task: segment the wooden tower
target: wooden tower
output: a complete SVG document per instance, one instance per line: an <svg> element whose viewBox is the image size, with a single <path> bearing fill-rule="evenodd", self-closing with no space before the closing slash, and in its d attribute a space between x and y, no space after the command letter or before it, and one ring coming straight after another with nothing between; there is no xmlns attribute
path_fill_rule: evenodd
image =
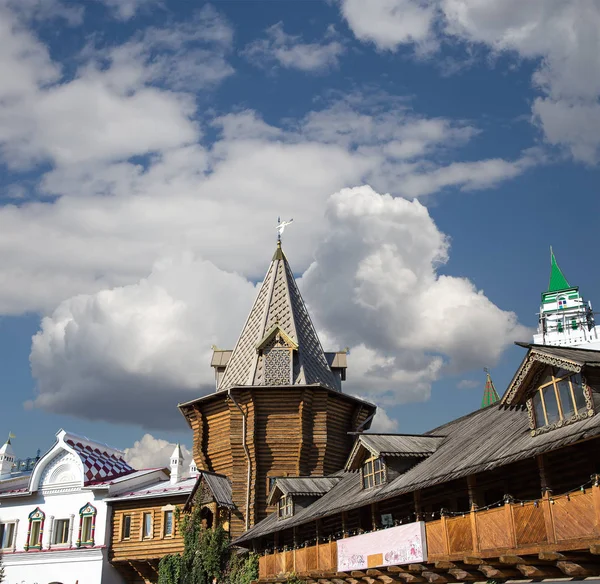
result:
<svg viewBox="0 0 600 584"><path fill-rule="evenodd" d="M178 406L193 430L193 455L198 468L224 474L232 480L232 499L236 506L231 523L232 535L236 536L268 515L267 499L272 478L286 476L320 476L342 469L353 444L353 437L349 432L368 429L376 408L371 403L343 394L340 387L346 375L346 352L324 353L296 283L291 269L278 241L276 250L258 295L233 351L214 350L212 359L216 380L216 392Z"/></svg>

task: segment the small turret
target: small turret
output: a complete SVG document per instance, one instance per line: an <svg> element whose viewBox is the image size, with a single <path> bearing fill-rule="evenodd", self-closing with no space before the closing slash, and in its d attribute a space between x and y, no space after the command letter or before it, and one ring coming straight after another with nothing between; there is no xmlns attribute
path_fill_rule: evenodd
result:
<svg viewBox="0 0 600 584"><path fill-rule="evenodd" d="M13 465L15 460L15 456L14 451L11 444L11 438L14 437L10 432L8 438L5 443L0 449L0 480L4 480L10 478L12 470Z"/></svg>
<svg viewBox="0 0 600 584"><path fill-rule="evenodd" d="M481 404L481 408L484 408L499 401L500 398L496 390L492 380L488 368L483 368L486 373L486 381L484 389L484 393Z"/></svg>
<svg viewBox="0 0 600 584"><path fill-rule="evenodd" d="M538 330L534 337L535 344L568 346L595 349L600 348L600 336L595 325L591 304L584 301L577 286L570 285L557 263L555 256L551 247L550 251L551 269L547 292L542 293L542 304L540 309Z"/></svg>
<svg viewBox="0 0 600 584"><path fill-rule="evenodd" d="M194 459L193 458L189 466L189 477L197 477L199 473L198 470L197 466Z"/></svg>
<svg viewBox="0 0 600 584"><path fill-rule="evenodd" d="M171 474L170 475L170 481L172 485L178 482L182 479L183 461L183 456L180 445L178 442L171 456L170 463Z"/></svg>

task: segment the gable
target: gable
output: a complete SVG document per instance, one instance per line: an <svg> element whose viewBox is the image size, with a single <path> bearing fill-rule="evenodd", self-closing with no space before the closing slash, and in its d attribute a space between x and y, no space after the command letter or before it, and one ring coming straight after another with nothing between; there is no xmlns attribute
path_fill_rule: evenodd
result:
<svg viewBox="0 0 600 584"><path fill-rule="evenodd" d="M50 491L57 492L81 488L83 484L83 472L80 461L76 455L70 452L62 450L58 452L46 462L40 478L38 488L46 492Z"/></svg>

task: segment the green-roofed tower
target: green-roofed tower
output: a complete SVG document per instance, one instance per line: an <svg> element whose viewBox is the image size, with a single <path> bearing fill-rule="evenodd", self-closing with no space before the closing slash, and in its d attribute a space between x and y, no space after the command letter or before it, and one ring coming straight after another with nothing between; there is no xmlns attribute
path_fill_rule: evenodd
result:
<svg viewBox="0 0 600 584"><path fill-rule="evenodd" d="M553 345L600 349L600 338L594 322L591 304L584 301L577 286L571 286L559 266L551 247L550 250L550 276L547 290L541 294L541 304L538 330L534 337L534 344Z"/></svg>
<svg viewBox="0 0 600 584"><path fill-rule="evenodd" d="M497 402L501 399L500 398L496 390L488 370L484 369L486 373L486 381L484 389L484 393L483 398L481 404L481 408L484 408Z"/></svg>
<svg viewBox="0 0 600 584"><path fill-rule="evenodd" d="M551 246L550 250L551 258L551 270L548 288L547 292L555 292L571 288L569 284L557 263Z"/></svg>

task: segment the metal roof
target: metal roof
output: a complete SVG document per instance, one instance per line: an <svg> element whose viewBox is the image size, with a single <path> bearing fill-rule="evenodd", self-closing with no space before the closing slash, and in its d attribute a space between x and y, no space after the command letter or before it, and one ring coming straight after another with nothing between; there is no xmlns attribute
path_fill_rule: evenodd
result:
<svg viewBox="0 0 600 584"><path fill-rule="evenodd" d="M196 477L191 477L173 484L168 480L162 480L152 484L134 490L121 493L106 499L109 502L116 502L124 500L141 499L175 496L179 495L184 496L188 495L193 489L196 482Z"/></svg>
<svg viewBox="0 0 600 584"><path fill-rule="evenodd" d="M287 260L278 242L277 248L253 306L219 383L218 390L225 390L237 386L266 385L263 358L257 351L257 346L274 327L278 328L297 345L297 365L294 369L292 384L321 384L337 391L341 391L340 382L331 370Z"/></svg>

